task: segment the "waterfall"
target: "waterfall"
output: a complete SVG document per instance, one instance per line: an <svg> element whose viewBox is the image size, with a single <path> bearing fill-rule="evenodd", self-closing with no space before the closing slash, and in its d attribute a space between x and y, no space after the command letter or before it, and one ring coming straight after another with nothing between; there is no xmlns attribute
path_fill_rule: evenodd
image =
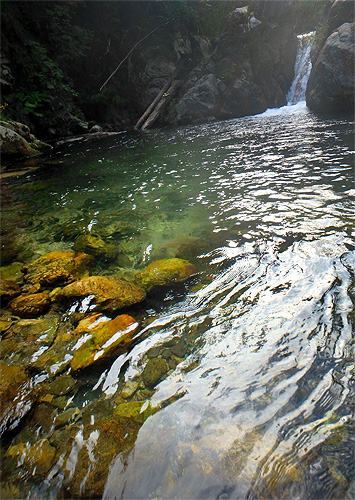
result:
<svg viewBox="0 0 355 500"><path fill-rule="evenodd" d="M297 36L298 40L298 48L294 70L295 76L286 98L287 100L287 105L293 105L305 101L307 83L308 81L312 66L310 54L315 31Z"/></svg>

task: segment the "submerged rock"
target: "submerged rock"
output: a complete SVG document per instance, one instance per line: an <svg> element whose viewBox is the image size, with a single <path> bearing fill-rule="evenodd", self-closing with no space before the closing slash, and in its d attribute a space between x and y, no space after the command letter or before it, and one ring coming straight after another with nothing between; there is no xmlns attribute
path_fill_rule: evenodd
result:
<svg viewBox="0 0 355 500"><path fill-rule="evenodd" d="M32 445L28 445L25 443L20 443L16 445L10 446L6 453L6 457L20 459L31 473L36 475L43 476L49 471L54 461L56 453L56 449L50 445L47 439L43 439Z"/></svg>
<svg viewBox="0 0 355 500"><path fill-rule="evenodd" d="M20 295L21 291L20 287L19 286L16 282L7 280L0 278L0 297L2 301L7 301L13 299L19 295Z"/></svg>
<svg viewBox="0 0 355 500"><path fill-rule="evenodd" d="M148 292L157 286L162 286L171 285L177 282L183 282L198 272L196 267L188 261L186 260L176 258L154 261L141 271L138 272L135 280L138 285Z"/></svg>
<svg viewBox="0 0 355 500"><path fill-rule="evenodd" d="M95 305L94 310L114 311L140 302L145 299L145 292L136 285L130 282L111 277L99 276L91 276L71 284L62 289L56 296L56 300L60 301L77 298L82 299L88 297L92 297L92 301Z"/></svg>
<svg viewBox="0 0 355 500"><path fill-rule="evenodd" d="M10 302L9 306L12 312L16 315L22 318L35 318L43 313L48 309L50 305L50 301L49 294L45 292L42 293L32 294L21 296L16 298Z"/></svg>
<svg viewBox="0 0 355 500"><path fill-rule="evenodd" d="M13 426L28 412L32 405L34 392L33 391L27 374L23 367L14 365L9 365L3 362L0 362L0 434L4 432L7 428Z"/></svg>
<svg viewBox="0 0 355 500"><path fill-rule="evenodd" d="M76 238L73 247L74 250L79 251L98 257L109 258L113 259L117 255L118 251L114 245L110 245L106 244L104 240L98 235L90 234L82 234Z"/></svg>
<svg viewBox="0 0 355 500"><path fill-rule="evenodd" d="M17 282L21 282L23 278L23 276L21 270L23 266L23 263L19 262L12 262L12 263L6 266L1 267L0 270L0 275L3 280L13 281Z"/></svg>
<svg viewBox="0 0 355 500"><path fill-rule="evenodd" d="M147 387L153 387L159 383L167 372L169 368L164 358L154 358L149 360L142 374L142 376L144 383Z"/></svg>
<svg viewBox="0 0 355 500"><path fill-rule="evenodd" d="M121 315L116 318L108 322L99 328L92 330L89 339L75 351L71 364L72 371L77 371L102 361L110 357L119 350L123 350L131 341L138 328L138 324L133 318L128 315Z"/></svg>
<svg viewBox="0 0 355 500"><path fill-rule="evenodd" d="M44 286L66 285L81 278L87 274L87 267L93 263L93 257L83 253L63 252L54 251L46 255L23 267L24 277L25 281L32 284L39 283Z"/></svg>

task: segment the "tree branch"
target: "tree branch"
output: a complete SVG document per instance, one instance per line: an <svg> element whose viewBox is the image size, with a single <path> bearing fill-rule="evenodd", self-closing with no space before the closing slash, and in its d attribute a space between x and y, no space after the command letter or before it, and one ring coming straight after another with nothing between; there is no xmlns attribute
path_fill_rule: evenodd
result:
<svg viewBox="0 0 355 500"><path fill-rule="evenodd" d="M102 90L110 80L116 73L121 66L128 58L132 53L136 47L148 37L160 28L165 25L168 24L169 20L167 22L157 27L147 34L136 43L128 53L120 62L116 68L107 79L101 87L100 86L99 92L103 91Z"/></svg>

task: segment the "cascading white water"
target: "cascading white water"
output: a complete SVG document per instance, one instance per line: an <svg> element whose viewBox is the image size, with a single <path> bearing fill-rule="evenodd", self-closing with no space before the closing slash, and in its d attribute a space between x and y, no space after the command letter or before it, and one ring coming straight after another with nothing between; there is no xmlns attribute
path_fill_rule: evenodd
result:
<svg viewBox="0 0 355 500"><path fill-rule="evenodd" d="M306 89L312 66L310 54L315 31L306 34L298 35L298 48L294 70L295 74L294 79L287 95L287 105L293 105L305 101Z"/></svg>
<svg viewBox="0 0 355 500"><path fill-rule="evenodd" d="M306 89L312 66L310 54L315 31L304 34L298 35L298 47L294 71L294 79L286 97L287 101L287 105L277 108L269 108L264 112L255 116L260 117L296 114L308 112L309 111L306 105Z"/></svg>

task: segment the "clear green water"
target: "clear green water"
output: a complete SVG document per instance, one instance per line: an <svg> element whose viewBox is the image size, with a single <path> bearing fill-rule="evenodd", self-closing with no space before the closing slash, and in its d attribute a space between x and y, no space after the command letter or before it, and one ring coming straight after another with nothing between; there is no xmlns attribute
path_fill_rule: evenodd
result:
<svg viewBox="0 0 355 500"><path fill-rule="evenodd" d="M127 382L139 380L148 358L174 356L174 347L182 339L184 347L176 366L170 370L148 398L152 407L163 407L142 424L130 452L111 457L102 494L105 499L262 499L266 498L319 499L350 498L354 489L353 379L354 289L354 215L353 124L344 120L322 120L307 111L260 116L198 126L117 136L94 142L84 142L63 146L33 174L4 181L3 223L17 227L13 230L33 258L53 250L71 249L77 228L99 233L105 240L120 247L118 262L98 265L97 270L110 276L122 269L137 269L156 259L179 256L195 262L200 273L193 283L151 298L138 313L143 328L140 343L90 377L81 380L81 387L71 404L83 411L90 401L113 401ZM74 494L87 499L85 486L89 472L96 469L102 456L94 450L98 435L85 437L85 420L76 422L77 437L59 456L46 479L27 476L21 463L9 476L9 482L18 482L29 498L71 497L70 478L79 475L81 485ZM78 453L85 448L91 452L85 471L79 464ZM94 419L103 415L101 406L90 410ZM38 429L38 436L50 439L51 434Z"/></svg>

